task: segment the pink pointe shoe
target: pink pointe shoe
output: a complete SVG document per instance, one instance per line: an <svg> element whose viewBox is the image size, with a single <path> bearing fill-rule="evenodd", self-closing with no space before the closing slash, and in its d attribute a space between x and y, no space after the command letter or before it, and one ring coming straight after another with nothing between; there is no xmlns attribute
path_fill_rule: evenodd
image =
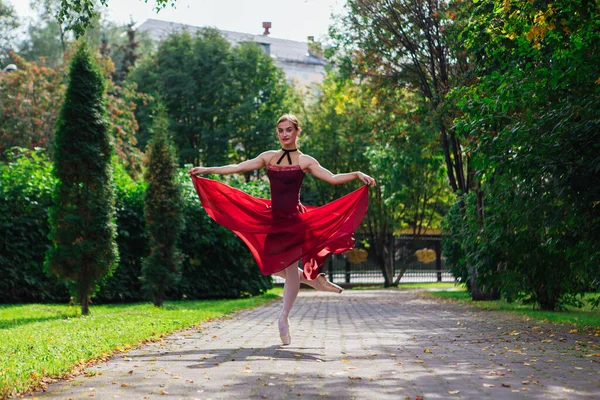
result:
<svg viewBox="0 0 600 400"><path fill-rule="evenodd" d="M339 285L334 284L329 281L324 273L320 273L313 281L314 288L317 290L322 291L338 293L339 295L343 290Z"/></svg>
<svg viewBox="0 0 600 400"><path fill-rule="evenodd" d="M289 319L287 318L280 318L278 322L279 331L281 340L283 345L287 345L291 344L291 339L289 323Z"/></svg>

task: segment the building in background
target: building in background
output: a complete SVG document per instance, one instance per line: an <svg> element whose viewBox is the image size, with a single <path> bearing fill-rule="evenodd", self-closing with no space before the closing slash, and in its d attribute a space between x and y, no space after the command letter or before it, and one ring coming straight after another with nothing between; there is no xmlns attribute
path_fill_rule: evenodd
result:
<svg viewBox="0 0 600 400"><path fill-rule="evenodd" d="M262 48L273 60L275 65L283 70L289 82L301 89L307 88L317 95L317 87L322 81L325 75L325 65L319 45L313 42L312 37L308 37L309 41L305 42L274 38L269 36L270 23L266 22L262 24L265 30L264 34L260 35L219 30L223 37L234 46L244 42L254 42ZM150 39L159 41L170 33L185 30L192 34L204 27L187 25L154 19L149 19L137 26L136 30L147 35Z"/></svg>

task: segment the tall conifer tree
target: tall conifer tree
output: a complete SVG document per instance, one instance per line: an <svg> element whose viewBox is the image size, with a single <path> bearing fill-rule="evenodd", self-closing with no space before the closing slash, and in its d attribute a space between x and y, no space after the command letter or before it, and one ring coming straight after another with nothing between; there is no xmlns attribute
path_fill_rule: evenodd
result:
<svg viewBox="0 0 600 400"><path fill-rule="evenodd" d="M55 150L54 173L59 180L54 193L54 205L50 211L51 230L50 237L53 243L46 256L46 268L70 284L71 291L81 305L83 315L89 314L89 300L97 288L97 282L114 269L118 261L118 248L116 244L116 230L111 161L113 150L107 127L107 117L105 105L105 81L87 45L82 41L71 63L69 73L69 84L57 123L55 138Z"/></svg>
<svg viewBox="0 0 600 400"><path fill-rule="evenodd" d="M180 273L180 266L182 258L178 245L178 240L184 226L184 220L182 212L184 205L180 187L177 178L177 155L173 144L168 135L168 120L163 106L159 104L151 128L151 138L147 151L147 168L145 174L145 179L148 184L145 195L145 215L150 244L150 255L144 260L143 269L143 278L146 289L152 296L155 307L163 305L166 290L178 280Z"/></svg>

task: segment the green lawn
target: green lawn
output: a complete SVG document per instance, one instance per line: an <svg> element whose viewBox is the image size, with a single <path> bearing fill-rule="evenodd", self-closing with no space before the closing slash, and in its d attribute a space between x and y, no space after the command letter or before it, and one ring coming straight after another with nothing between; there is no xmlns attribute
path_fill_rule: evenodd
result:
<svg viewBox="0 0 600 400"><path fill-rule="evenodd" d="M463 289L459 291L429 292L427 294L440 298L456 301L474 306L482 309L508 311L519 313L540 321L548 322L558 324L564 324L571 325L578 328L591 328L597 331L596 334L600 335L600 308L593 309L585 300L596 298L598 293L590 293L585 295L584 300L585 306L580 309L572 307L564 311L547 311L535 310L532 305L527 305L517 302L509 303L503 300L495 301L472 301L469 293Z"/></svg>
<svg viewBox="0 0 600 400"><path fill-rule="evenodd" d="M219 318L238 310L255 307L278 298L277 291L270 291L264 295L246 299L198 301L178 301L166 302L163 308L157 308L148 303L91 306L90 316L81 316L79 307L41 304L13 305L0 306L0 398L36 387L41 383L43 377L59 377L73 372L87 363L110 355L114 352L134 347L146 340L155 340L168 333L197 325L210 319Z"/></svg>

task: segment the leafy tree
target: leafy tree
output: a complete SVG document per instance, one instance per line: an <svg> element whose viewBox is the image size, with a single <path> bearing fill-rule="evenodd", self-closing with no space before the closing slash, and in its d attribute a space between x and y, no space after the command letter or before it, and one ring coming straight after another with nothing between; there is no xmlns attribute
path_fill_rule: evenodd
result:
<svg viewBox="0 0 600 400"><path fill-rule="evenodd" d="M98 17L100 13L99 6L108 6L108 0L60 0L60 7L57 14L57 20L61 23L63 23L79 37L85 33L87 28L89 28ZM176 0L155 0L154 10L157 12L169 5L175 6Z"/></svg>
<svg viewBox="0 0 600 400"><path fill-rule="evenodd" d="M59 0L31 0L30 5L38 14L36 20L29 23L27 30L28 35L20 42L19 54L29 61L38 61L43 57L51 67L57 67L63 64L65 55L73 36L68 33L68 27L61 23L56 19L60 6Z"/></svg>
<svg viewBox="0 0 600 400"><path fill-rule="evenodd" d="M225 161L228 147L227 111L232 107L228 84L232 81L228 64L230 45L215 29L203 30L195 39L186 32L172 34L160 44L157 54L151 60L141 64L132 75L141 92L149 94L159 93L163 96L180 156L180 162L197 164L201 161L208 164L220 164ZM142 135L147 135L150 120L141 121ZM144 144L144 137L140 141Z"/></svg>
<svg viewBox="0 0 600 400"><path fill-rule="evenodd" d="M56 68L64 64L72 54L73 40L73 35L66 22L58 22L57 17L61 8L61 0L30 0L31 8L38 12L35 19L29 23L26 37L22 39L19 48L19 54L29 61L38 61L43 57L48 65ZM120 36L127 29L105 18L99 13L90 21L85 33L84 38L89 45L95 47L101 47L104 41L106 48L100 53L106 57L110 57L110 50L108 46L115 47L127 42ZM121 61L121 54L117 51L116 58L112 60L120 67Z"/></svg>
<svg viewBox="0 0 600 400"><path fill-rule="evenodd" d="M206 29L193 36L186 32L172 34L160 44L157 53L142 60L130 75L130 79L137 84L139 91L148 95L159 93L163 96L168 113L170 124L180 156L180 163L215 165L252 157L276 143L273 125L280 113L289 110L289 105L295 99L281 72L274 66L270 58L252 44L244 44L232 49L228 42L215 29ZM139 146L144 146L147 140L150 122L148 107L144 105L144 101L139 101L137 115L140 125Z"/></svg>
<svg viewBox="0 0 600 400"><path fill-rule="evenodd" d="M599 254L600 220L597 203L599 197L598 162L600 108L598 102L600 90L597 66L600 61L600 34L596 26L600 16L596 2L582 0L549 2L483 1L470 6L471 21L462 32L472 67L467 85L457 89L451 95L461 114L456 124L458 132L469 139L467 150L473 154L473 162L479 170L486 199L486 219L474 223L468 215L462 222L477 237L481 251L466 248L462 256L474 261L483 275L479 279L485 283L498 282L509 299L522 297L547 309L555 309L563 304L576 303L575 294L597 287ZM496 261L504 266L501 278L488 273Z"/></svg>
<svg viewBox="0 0 600 400"><path fill-rule="evenodd" d="M10 52L15 50L17 34L17 29L21 26L17 15L13 7L4 0L0 0L0 36L2 40L0 43L0 69L4 68L7 63L10 59Z"/></svg>
<svg viewBox="0 0 600 400"><path fill-rule="evenodd" d="M433 122L438 131L449 184L456 195L460 197L472 190L480 191L475 178L476 172L471 166L469 153L464 153L460 139L452 125L453 115L451 107L445 107L445 100L449 89L453 86L465 65L459 40L454 36L449 36L446 31L453 26L456 14L448 3L438 0L424 2L415 0L403 1L398 0L380 1L349 0L347 5L348 13L340 19L338 26L330 30L337 47L333 49L336 62L346 73L368 79L372 82L384 86L404 87L419 94L424 107L434 118ZM473 299L497 298L497 292L485 293L477 285L477 270L471 266L470 270L473 278L470 282ZM483 205L481 192L477 197L481 204L476 208L479 220L483 218Z"/></svg>
<svg viewBox="0 0 600 400"><path fill-rule="evenodd" d="M147 168L145 172L145 179L148 185L145 195L145 216L149 239L150 254L145 260L143 267L143 277L146 289L152 295L155 306L162 306L167 290L174 286L180 274L180 267L182 256L178 246L179 237L184 227L183 208L183 201L181 191L177 177L177 158L174 147L168 135L168 121L165 110L159 104L152 128L152 136L148 147L147 158Z"/></svg>
<svg viewBox="0 0 600 400"><path fill-rule="evenodd" d="M15 55L12 60L18 65L18 70L2 75L2 90L0 94L0 151L2 158L6 157L5 151L14 146L19 146L32 149L38 147L51 149L57 115L57 106L61 106L65 88L61 73L45 65L42 61L38 63L29 63Z"/></svg>
<svg viewBox="0 0 600 400"><path fill-rule="evenodd" d="M134 67L136 62L140 55L138 49L141 44L136 38L136 31L134 28L135 23L132 21L127 25L127 41L123 44L117 45L117 48L122 55L119 67L115 69L114 78L114 82L120 83L124 80L130 69Z"/></svg>
<svg viewBox="0 0 600 400"><path fill-rule="evenodd" d="M37 62L27 62L13 54L13 60L18 66L18 70L2 76L2 89L0 100L1 113L0 114L0 157L6 158L5 152L14 145L31 149L37 147L46 148L49 155L53 156L53 149L50 144L54 139L54 131L59 112L65 93L65 86L63 82L63 69L59 67L54 69L44 65L43 59ZM138 94L132 87L126 86L122 88L113 84L110 77L114 65L108 58L100 58L100 64L107 78L107 108L109 112L109 131L114 142L119 162L125 165L131 176L138 176L141 172L141 152L136 146L136 134L138 126L134 113Z"/></svg>
<svg viewBox="0 0 600 400"><path fill-rule="evenodd" d="M231 81L229 88L232 94L234 106L230 115L232 138L235 153L234 161L241 161L256 157L260 153L270 148L278 146L275 130L275 123L281 114L292 108L292 102L299 103L293 91L286 83L283 71L275 67L271 58L265 55L264 51L252 43L243 43L231 49ZM256 170L255 175L261 174Z"/></svg>
<svg viewBox="0 0 600 400"><path fill-rule="evenodd" d="M381 269L386 287L398 284L404 271L394 274L391 251L394 232L410 228L417 237L427 230L439 226L448 201L448 188L443 178L444 171L442 158L437 152L434 129L416 106L414 99L403 90L390 88L384 89L365 84L358 84L335 73L330 73L321 88L322 96L315 105L311 120L309 150L324 166L333 171L361 170L371 174L377 179L378 185L370 189L370 204L364 230L369 239L369 255ZM347 187L333 186L314 181L320 200L326 202L347 193Z"/></svg>
<svg viewBox="0 0 600 400"><path fill-rule="evenodd" d="M465 167L459 139L448 125L448 115L443 115L440 108L449 89L453 83L455 70L452 63L453 49L449 48L445 32L452 19L452 15L445 2L437 0L424 2L415 0L403 1L396 0L384 1L373 1L351 0L347 3L348 13L341 19L338 29L332 29L332 36L338 46L338 64L345 70L357 75L366 77L375 82L414 89L420 94L436 117L447 169L449 182L453 190L458 193L466 193L470 189L465 174Z"/></svg>
<svg viewBox="0 0 600 400"><path fill-rule="evenodd" d="M69 83L56 127L54 173L59 181L54 192L54 204L50 212L52 246L47 253L46 262L47 269L69 283L72 291L80 304L84 315L89 314L89 302L97 287L97 283L114 269L119 258L115 240L116 234L114 200L114 190L112 182L112 170L110 161L113 151L108 131L105 103L105 81L97 64L85 43L81 43L72 60L69 72Z"/></svg>

